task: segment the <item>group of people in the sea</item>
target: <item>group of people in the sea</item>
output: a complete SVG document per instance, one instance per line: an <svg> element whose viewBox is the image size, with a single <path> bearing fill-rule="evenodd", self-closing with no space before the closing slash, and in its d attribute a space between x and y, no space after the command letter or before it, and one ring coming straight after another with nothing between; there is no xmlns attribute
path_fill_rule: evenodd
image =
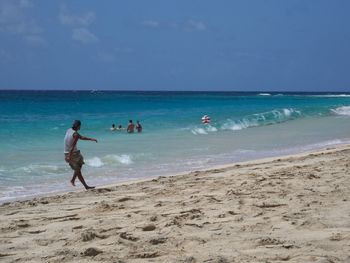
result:
<svg viewBox="0 0 350 263"><path fill-rule="evenodd" d="M135 126L132 120L129 120L129 122L127 128L126 128L127 133L134 133L135 129L136 129L137 132L140 133L142 132L142 126L139 121L138 119ZM122 127L122 125L118 125L118 127L114 124L113 123L110 129L112 131L122 131L126 129Z"/></svg>

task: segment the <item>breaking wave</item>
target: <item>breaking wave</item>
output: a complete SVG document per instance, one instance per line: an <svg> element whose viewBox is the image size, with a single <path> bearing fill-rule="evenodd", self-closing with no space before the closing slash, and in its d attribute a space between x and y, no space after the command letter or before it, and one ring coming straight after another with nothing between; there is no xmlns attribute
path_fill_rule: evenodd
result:
<svg viewBox="0 0 350 263"><path fill-rule="evenodd" d="M192 134L197 135L204 135L208 134L212 132L216 132L219 130L229 130L236 131L253 127L263 126L276 124L284 122L298 118L302 116L302 114L300 111L290 108L284 108L286 109L268 111L268 112L253 114L237 120L229 119L222 123L215 124L217 126L211 125L206 125L201 127L197 127L190 129Z"/></svg>
<svg viewBox="0 0 350 263"><path fill-rule="evenodd" d="M29 164L31 165L19 167L12 170L6 171L10 173L16 172L14 173L34 174L34 175L49 174L57 174L65 172L67 169L67 167L63 165L58 165L40 164Z"/></svg>
<svg viewBox="0 0 350 263"><path fill-rule="evenodd" d="M112 155L107 155L101 158L97 157L96 156L90 159L87 159L85 162L88 166L98 168L107 165L107 166L112 165L121 164L125 165L129 165L133 163L131 156L126 154L119 155L115 155L111 154Z"/></svg>
<svg viewBox="0 0 350 263"><path fill-rule="evenodd" d="M335 109L331 109L331 111L337 115L348 116L350 116L350 106L341 106L343 107L339 107Z"/></svg>
<svg viewBox="0 0 350 263"><path fill-rule="evenodd" d="M200 135L207 134L210 132L217 132L218 130L217 128L211 125L206 125L203 127L198 127L191 129L192 134L196 135Z"/></svg>
<svg viewBox="0 0 350 263"><path fill-rule="evenodd" d="M88 166L95 167L100 167L104 166L104 164L100 158L98 157L94 157L92 158L85 161L85 162Z"/></svg>
<svg viewBox="0 0 350 263"><path fill-rule="evenodd" d="M252 127L262 126L275 124L295 119L301 116L301 112L293 109L284 109L280 110L274 110L266 112L260 113L255 114L247 116L239 120L229 120L221 126L221 130L231 130L235 131L245 129Z"/></svg>
<svg viewBox="0 0 350 263"><path fill-rule="evenodd" d="M232 131L240 130L252 127L262 126L275 124L295 119L301 116L301 112L293 109L286 109L279 110L275 110L267 112L250 115L238 120L232 120L230 119L221 126L221 130L234 130Z"/></svg>

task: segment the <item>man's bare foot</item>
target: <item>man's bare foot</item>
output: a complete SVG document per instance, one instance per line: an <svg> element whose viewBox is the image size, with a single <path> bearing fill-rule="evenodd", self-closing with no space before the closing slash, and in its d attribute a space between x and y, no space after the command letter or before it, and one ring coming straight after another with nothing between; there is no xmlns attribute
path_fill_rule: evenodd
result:
<svg viewBox="0 0 350 263"><path fill-rule="evenodd" d="M69 181L71 182L72 186L75 186L75 181L73 180Z"/></svg>
<svg viewBox="0 0 350 263"><path fill-rule="evenodd" d="M89 186L85 187L86 189L87 190L96 188L93 186Z"/></svg>

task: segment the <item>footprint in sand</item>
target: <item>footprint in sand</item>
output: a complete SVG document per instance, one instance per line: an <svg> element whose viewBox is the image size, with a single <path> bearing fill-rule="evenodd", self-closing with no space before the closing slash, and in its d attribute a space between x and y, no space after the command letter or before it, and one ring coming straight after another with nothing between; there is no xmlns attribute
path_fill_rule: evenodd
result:
<svg viewBox="0 0 350 263"><path fill-rule="evenodd" d="M120 234L120 237L123 239L135 242L139 240L139 238L135 237L128 233L124 232Z"/></svg>
<svg viewBox="0 0 350 263"><path fill-rule="evenodd" d="M167 240L167 238L165 237L160 237L152 239L148 242L151 243L152 245L156 245L165 243Z"/></svg>
<svg viewBox="0 0 350 263"><path fill-rule="evenodd" d="M100 249L94 248L92 247L87 249L81 254L84 256L94 257L95 256L101 253L103 253Z"/></svg>
<svg viewBox="0 0 350 263"><path fill-rule="evenodd" d="M97 233L93 230L91 230L91 229L86 231L81 234L82 240L84 242L90 241L96 238L96 237L102 239L104 239L108 237L104 235L101 235Z"/></svg>
<svg viewBox="0 0 350 263"><path fill-rule="evenodd" d="M148 225L147 225L143 227L142 226L142 231L153 231L157 228L156 227L154 224L150 224Z"/></svg>

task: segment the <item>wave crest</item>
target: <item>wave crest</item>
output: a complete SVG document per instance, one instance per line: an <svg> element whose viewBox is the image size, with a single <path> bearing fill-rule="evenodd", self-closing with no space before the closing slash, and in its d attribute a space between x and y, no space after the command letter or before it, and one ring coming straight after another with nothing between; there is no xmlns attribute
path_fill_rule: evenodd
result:
<svg viewBox="0 0 350 263"><path fill-rule="evenodd" d="M85 161L88 166L95 167L102 167L104 164L100 158L98 157L94 157Z"/></svg>
<svg viewBox="0 0 350 263"><path fill-rule="evenodd" d="M198 127L191 129L192 134L196 135L200 135L207 134L210 132L216 132L218 130L215 126L209 125L205 125L205 127L198 128Z"/></svg>
<svg viewBox="0 0 350 263"><path fill-rule="evenodd" d="M131 156L126 154L121 154L123 155L108 155L103 158L104 161L109 164L118 163L122 164L129 165L133 163Z"/></svg>
<svg viewBox="0 0 350 263"><path fill-rule="evenodd" d="M275 124L283 122L294 119L301 116L301 112L291 108L289 109L286 108L281 110L274 110L267 112L255 114L251 115L239 120L229 120L221 126L221 130L240 130L252 127L262 126Z"/></svg>
<svg viewBox="0 0 350 263"><path fill-rule="evenodd" d="M131 156L126 154L119 155L109 154L111 155L107 155L101 158L97 157L94 157L85 161L88 166L99 168L98 167L113 165L118 164L129 165L133 163Z"/></svg>
<svg viewBox="0 0 350 263"><path fill-rule="evenodd" d="M285 109L274 110L266 112L249 115L241 119L235 120L229 119L223 123L219 123L216 128L214 125L207 125L203 127L196 127L190 129L193 135L206 135L211 132L216 132L219 130L229 130L236 131L252 127L265 126L284 122L298 118L303 115L301 112L292 108L283 108Z"/></svg>
<svg viewBox="0 0 350 263"><path fill-rule="evenodd" d="M350 116L350 106L341 106L343 107L339 107L335 109L331 109L331 111L337 115L348 116Z"/></svg>

